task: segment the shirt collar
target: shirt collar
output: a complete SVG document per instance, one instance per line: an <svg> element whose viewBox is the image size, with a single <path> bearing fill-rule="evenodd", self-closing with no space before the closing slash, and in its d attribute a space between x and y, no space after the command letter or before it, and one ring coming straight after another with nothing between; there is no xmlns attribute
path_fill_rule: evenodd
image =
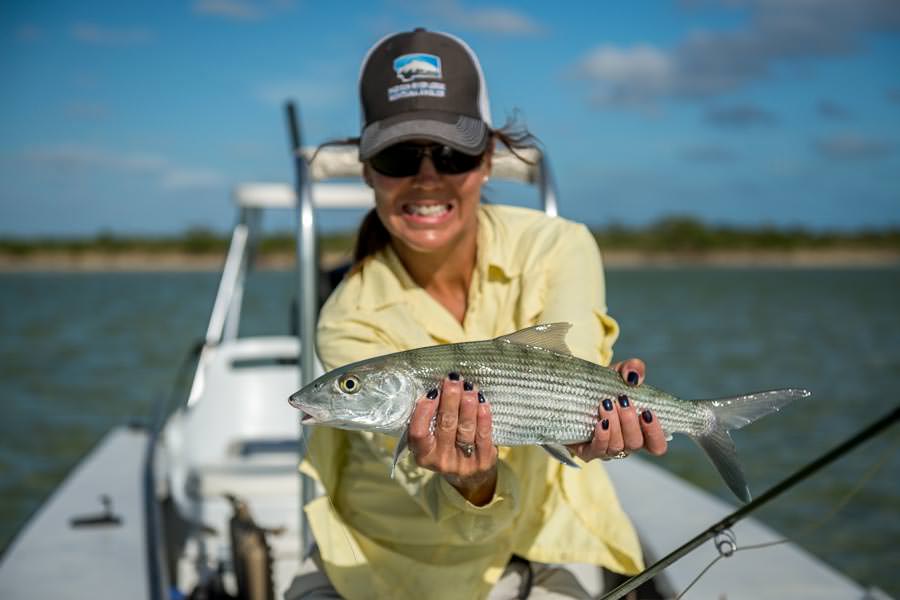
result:
<svg viewBox="0 0 900 600"><path fill-rule="evenodd" d="M484 276L489 276L491 267L498 269L507 280L520 275L520 268L512 255L514 251L506 225L498 218L495 211L491 205L481 205L478 214L479 229L478 240L478 267Z"/></svg>

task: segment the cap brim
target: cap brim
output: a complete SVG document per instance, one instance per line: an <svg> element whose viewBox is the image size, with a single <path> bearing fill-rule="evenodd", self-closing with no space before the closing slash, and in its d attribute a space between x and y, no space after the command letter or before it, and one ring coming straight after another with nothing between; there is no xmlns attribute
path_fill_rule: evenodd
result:
<svg viewBox="0 0 900 600"><path fill-rule="evenodd" d="M360 161L365 161L390 145L416 139L425 139L443 143L462 152L474 155L480 154L486 149L491 134L486 123L480 119L461 115L453 115L451 120L447 114L429 114L425 111L404 114L401 118L386 119L369 124L362 132L359 148Z"/></svg>

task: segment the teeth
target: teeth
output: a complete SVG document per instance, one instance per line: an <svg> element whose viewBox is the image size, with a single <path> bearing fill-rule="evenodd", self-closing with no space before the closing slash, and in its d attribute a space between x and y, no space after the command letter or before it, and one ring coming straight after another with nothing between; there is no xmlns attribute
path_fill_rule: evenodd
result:
<svg viewBox="0 0 900 600"><path fill-rule="evenodd" d="M449 211L450 206L445 204L425 205L415 205L405 205L404 208L406 213L421 216L439 216Z"/></svg>

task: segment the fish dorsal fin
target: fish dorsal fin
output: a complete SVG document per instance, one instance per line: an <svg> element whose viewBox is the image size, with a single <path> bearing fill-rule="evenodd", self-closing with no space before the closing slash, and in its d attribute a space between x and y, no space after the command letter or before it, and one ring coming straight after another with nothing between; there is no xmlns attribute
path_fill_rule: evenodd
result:
<svg viewBox="0 0 900 600"><path fill-rule="evenodd" d="M571 351L565 341L567 333L571 327L571 323L565 322L558 322L533 326L496 338L498 341L535 347L571 356Z"/></svg>

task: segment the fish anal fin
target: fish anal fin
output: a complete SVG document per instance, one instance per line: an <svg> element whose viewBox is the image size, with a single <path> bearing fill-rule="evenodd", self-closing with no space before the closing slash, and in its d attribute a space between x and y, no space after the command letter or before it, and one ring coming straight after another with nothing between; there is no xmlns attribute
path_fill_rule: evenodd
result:
<svg viewBox="0 0 900 600"><path fill-rule="evenodd" d="M548 444L542 444L543 449L554 458L565 465L576 468L581 468L573 459L567 448L560 444Z"/></svg>
<svg viewBox="0 0 900 600"><path fill-rule="evenodd" d="M744 502L749 502L751 498L750 491L744 475L738 462L734 443L728 431L722 428L718 428L702 436L691 436L694 441L703 449L714 466L733 493Z"/></svg>
<svg viewBox="0 0 900 600"><path fill-rule="evenodd" d="M555 323L541 324L527 328L496 338L498 341L535 347L571 356L571 351L564 340L572 324L567 322L557 322Z"/></svg>

